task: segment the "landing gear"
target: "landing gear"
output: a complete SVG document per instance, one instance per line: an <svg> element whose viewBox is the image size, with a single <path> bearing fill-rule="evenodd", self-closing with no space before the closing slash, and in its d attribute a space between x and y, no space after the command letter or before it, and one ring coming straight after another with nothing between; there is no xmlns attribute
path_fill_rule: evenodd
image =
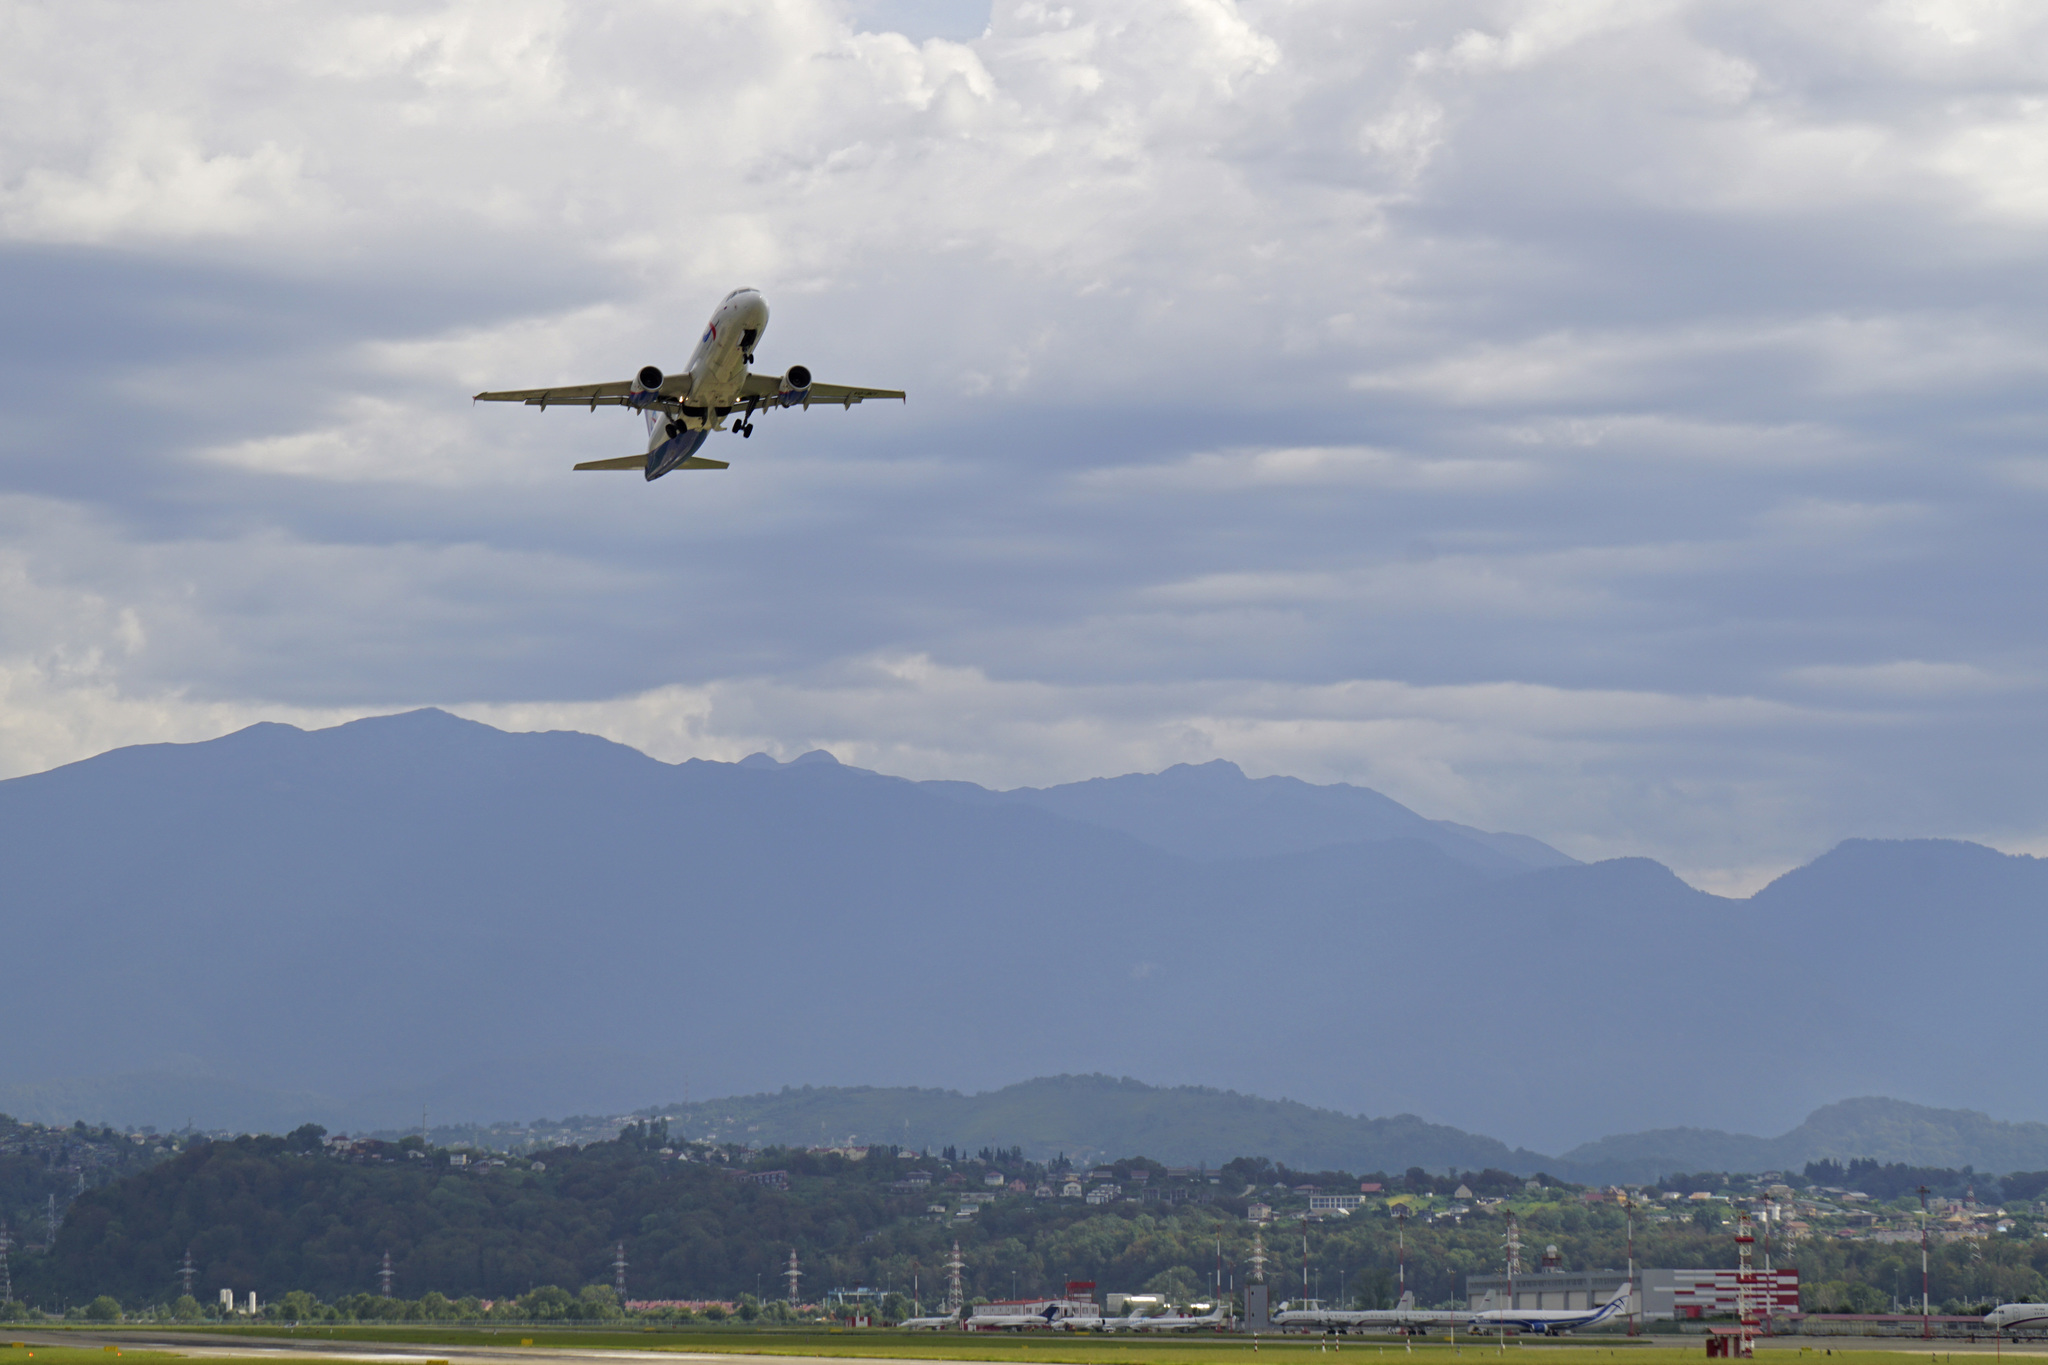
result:
<svg viewBox="0 0 2048 1365"><path fill-rule="evenodd" d="M672 421L667 423L664 429L666 436L670 439L674 439L682 433L683 427L681 423Z"/></svg>
<svg viewBox="0 0 2048 1365"><path fill-rule="evenodd" d="M735 426L735 430L742 435L743 439L750 438L753 430L753 424L750 422L743 422Z"/></svg>

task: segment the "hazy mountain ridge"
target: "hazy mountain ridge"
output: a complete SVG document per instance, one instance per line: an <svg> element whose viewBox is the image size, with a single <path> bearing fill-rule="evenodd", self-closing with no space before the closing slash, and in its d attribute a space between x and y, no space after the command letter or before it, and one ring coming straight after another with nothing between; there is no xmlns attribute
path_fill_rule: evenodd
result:
<svg viewBox="0 0 2048 1365"><path fill-rule="evenodd" d="M624 1113L667 1095L735 1093L848 1078L983 1092L1051 1073L1132 1075L1293 1097L1336 1113L1421 1114L1436 1133L1510 1132L1522 1149L1571 1149L1589 1132L1712 1126L1727 1057L1746 1057L1745 1110L1789 1127L1819 1096L1890 1089L1989 1107L2014 1094L1990 1039L2034 1036L2042 1008L2020 990L1952 991L1931 1017L1898 988L1923 976L1932 914L1945 936L2029 961L2047 945L2048 864L1942 841L1848 842L1745 902L1705 895L1644 858L1511 871L1427 832L1437 824L1395 807L1377 838L1200 861L1028 799L883 776L827 761L666 764L592 735L505 733L435 711L311 731L264 724L206 744L143 746L0 784L0 859L9 869L8 946L23 970L0 1002L0 1022L39 1046L0 1055L0 1091L96 1084L105 1103L157 1086L147 1110L85 1115L115 1122L259 1126L190 1110L148 1078L205 1076L272 1127L280 1092L351 1129L547 1113ZM1206 767L1174 775L1147 814L1218 791L1206 829L1270 789L1279 807L1331 790ZM1351 787L1334 799L1385 811L1382 796ZM1147 780L1113 779L1089 792L1145 791ZM95 1008L75 1008L88 966Z"/></svg>
<svg viewBox="0 0 2048 1365"><path fill-rule="evenodd" d="M1219 759L1202 764L1175 764L1156 774L1130 774L1047 787L991 791L963 781L920 784L961 799L1036 807L1064 817L1121 831L1153 846L1202 862L1307 852L1332 845L1402 839L1428 844L1497 876L1541 867L1575 865L1577 861L1528 836L1490 833L1447 821L1427 819L1374 790L1345 784L1315 785L1288 776L1249 779L1235 764Z"/></svg>
<svg viewBox="0 0 2048 1365"><path fill-rule="evenodd" d="M677 1136L791 1145L887 1143L921 1149L1022 1146L1027 1159L1045 1161L1059 1155L1089 1161L1141 1154L1175 1165L1220 1165L1238 1155L1267 1156L1300 1169L1405 1169L1410 1166L1532 1170L1546 1158L1411 1115L1368 1118L1206 1087L1154 1087L1127 1077L1065 1075L1039 1078L977 1095L917 1088L803 1087L773 1093L656 1107L644 1113L668 1118Z"/></svg>
<svg viewBox="0 0 2048 1365"><path fill-rule="evenodd" d="M980 1094L905 1087L811 1087L650 1108L643 1115L665 1117L678 1137L792 1146L891 1144L919 1149L1021 1146L1027 1159L1043 1161L1062 1154L1081 1162L1142 1155L1177 1165L1219 1165L1238 1156L1264 1156L1297 1170L1386 1171L1498 1168L1525 1175L1541 1171L1580 1182L1651 1181L1676 1171L1798 1171L1811 1160L1856 1158L1997 1172L2048 1169L2048 1123L2002 1123L1972 1111L1942 1110L1879 1097L1842 1101L1819 1108L1795 1129L1774 1139L1686 1128L1612 1136L1551 1157L1406 1115L1375 1119L1204 1087L1153 1087L1127 1077L1071 1076L1044 1077Z"/></svg>
<svg viewBox="0 0 2048 1365"><path fill-rule="evenodd" d="M1835 1102L1815 1110L1800 1126L1772 1139L1695 1128L1652 1131L1604 1138L1567 1151L1562 1160L1576 1167L1623 1172L1636 1179L1678 1170L1734 1171L1799 1170L1812 1160L1868 1158L1887 1163L1974 1169L1993 1173L2048 1169L2048 1123L1999 1121L1977 1111L1934 1108L1886 1098L1866 1097Z"/></svg>

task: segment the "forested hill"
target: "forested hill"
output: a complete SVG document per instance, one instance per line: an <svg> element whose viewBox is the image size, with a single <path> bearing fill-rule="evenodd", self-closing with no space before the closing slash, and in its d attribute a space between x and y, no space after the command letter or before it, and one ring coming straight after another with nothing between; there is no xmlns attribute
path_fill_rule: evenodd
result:
<svg viewBox="0 0 2048 1365"><path fill-rule="evenodd" d="M1359 1174L1297 1171L1246 1157L1213 1171L1172 1168L1139 1156L1073 1174L1110 1200L1092 1203L1063 1192L1069 1173L1024 1160L1018 1149L912 1157L878 1147L863 1159L832 1152L672 1144L663 1124L632 1125L618 1140L518 1157L493 1157L404 1143L324 1141L318 1130L201 1144L145 1171L78 1198L50 1253L15 1260L17 1297L49 1311L109 1294L130 1306L170 1303L187 1249L196 1264L195 1288L209 1299L222 1286L272 1302L300 1290L331 1302L376 1291L383 1255L391 1255L394 1297L503 1300L544 1286L609 1285L617 1246L626 1248L629 1300L778 1297L790 1250L799 1253L807 1298L836 1286L923 1287L928 1301L956 1239L965 1258L968 1294L998 1297L1090 1278L1109 1288L1165 1287L1184 1294L1199 1292L1219 1254L1234 1267L1252 1250L1246 1196L1305 1212L1299 1185L1358 1190ZM1457 1293L1456 1276L1490 1262L1497 1228L1409 1229L1410 1254L1432 1251L1435 1267L1410 1276L1433 1300ZM1392 1221L1382 1213L1318 1230L1314 1265L1332 1279L1392 1268ZM1462 1181L1480 1193L1525 1196L1523 1179L1497 1170L1429 1175L1417 1170L1401 1178L1368 1174L1422 1204L1443 1206ZM1577 1253L1597 1258L1619 1251L1620 1222L1608 1212L1571 1209Z"/></svg>
<svg viewBox="0 0 2048 1365"><path fill-rule="evenodd" d="M107 1294L127 1306L196 1316L199 1302L172 1303L188 1248L199 1294L251 1291L289 1317L547 1316L618 1310L609 1288L616 1249L625 1249L628 1301L780 1299L788 1254L798 1254L806 1301L853 1284L934 1296L956 1241L970 1298L1045 1293L1074 1278L1186 1299L1202 1294L1218 1262L1238 1277L1253 1249L1248 1199L1270 1204L1280 1225L1307 1234L1311 1290L1371 1307L1390 1303L1398 1245L1393 1207L1405 1206L1408 1282L1425 1304L1455 1299L1467 1275L1497 1266L1504 1209L1512 1208L1531 1243L1557 1243L1569 1269L1617 1266L1626 1256L1624 1212L1593 1190L1495 1172L1309 1173L1241 1157L1216 1170L1171 1168L1138 1156L1071 1173L1022 1160L1017 1148L940 1156L722 1147L675 1143L657 1123L631 1126L617 1140L522 1157L485 1157L405 1142L323 1140L319 1130L204 1144L78 1198L50 1251L14 1261L16 1295L43 1311L73 1308ZM1935 1297L2036 1294L2048 1288L2048 1244L2025 1219L2008 1234L1938 1248L1933 1275ZM1679 1188L1723 1189L1724 1180L1701 1177L1674 1188L1636 1217L1636 1251L1642 1263L1682 1267L1733 1263L1725 1204L1679 1207ZM1821 1296L1883 1299L1900 1247L1816 1237L1791 1250ZM1378 1187L1355 1215L1307 1223L1308 1190L1356 1190ZM391 1300L376 1294L385 1253L395 1274ZM2025 1182L2034 1198L2048 1174Z"/></svg>

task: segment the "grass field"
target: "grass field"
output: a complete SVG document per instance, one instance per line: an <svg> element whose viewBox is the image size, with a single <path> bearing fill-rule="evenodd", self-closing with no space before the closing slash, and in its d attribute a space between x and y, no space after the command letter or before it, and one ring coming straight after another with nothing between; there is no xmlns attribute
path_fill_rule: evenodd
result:
<svg viewBox="0 0 2048 1365"><path fill-rule="evenodd" d="M467 1351L530 1347L538 1357L551 1348L563 1351L646 1350L707 1355L991 1362L1014 1365L1312 1365L1342 1365L1340 1357L1353 1356L1354 1365L1445 1365L1520 1357L1524 1365L1703 1365L1706 1359L1700 1338L1592 1339L1523 1342L1431 1341L1412 1343L1353 1338L1335 1346L1316 1337L1246 1338L1072 1337L901 1333L892 1331L734 1330L601 1331L350 1326L329 1328L229 1330L286 1354L291 1340L441 1348L455 1355ZM1898 1343L1888 1348L1843 1350L1826 1343L1802 1346L1782 1337L1763 1348L1786 1365L1904 1365L1917 1358L1916 1343ZM37 1365L109 1365L112 1347L0 1348L0 1365L23 1365L31 1352ZM189 1354L145 1348L118 1352L123 1365L204 1365L210 1358L231 1365L249 1365L246 1356L208 1357L206 1341L194 1340ZM1986 1343L1941 1343L1929 1356L1934 1365L1943 1365L1953 1354L1992 1355L1994 1347ZM166 1335L161 1328L146 1330L158 1345ZM2044 1347L2034 1342L2027 1354L2039 1355ZM101 1339L122 1330L101 1328ZM217 1339L226 1332L197 1329Z"/></svg>

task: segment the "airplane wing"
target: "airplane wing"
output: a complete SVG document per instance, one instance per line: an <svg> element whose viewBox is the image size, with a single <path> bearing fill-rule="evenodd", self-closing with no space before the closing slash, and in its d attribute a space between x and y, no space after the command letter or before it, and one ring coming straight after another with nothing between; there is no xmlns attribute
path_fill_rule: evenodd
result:
<svg viewBox="0 0 2048 1365"><path fill-rule="evenodd" d="M847 406L869 399L893 399L907 401L907 394L903 391L817 383L813 383L808 390L805 405L814 402L840 403Z"/></svg>
<svg viewBox="0 0 2048 1365"><path fill-rule="evenodd" d="M487 391L474 396L473 401L518 402L543 408L552 405L627 406L636 395L635 387L629 380L604 383L579 385L563 385L546 388L506 391ZM659 391L659 397L671 399L687 396L692 376L685 374L666 377Z"/></svg>
<svg viewBox="0 0 2048 1365"><path fill-rule="evenodd" d="M647 459L643 454L578 463L572 467L576 470L625 470L644 471ZM674 469L725 469L730 467L729 463L701 457L690 457L675 465Z"/></svg>
<svg viewBox="0 0 2048 1365"><path fill-rule="evenodd" d="M749 373L740 390L740 398L781 400L771 405L809 406L814 403L829 403L847 406L869 399L892 399L908 401L904 391L829 384L813 382L805 389L785 394L782 388L783 378L777 375Z"/></svg>

